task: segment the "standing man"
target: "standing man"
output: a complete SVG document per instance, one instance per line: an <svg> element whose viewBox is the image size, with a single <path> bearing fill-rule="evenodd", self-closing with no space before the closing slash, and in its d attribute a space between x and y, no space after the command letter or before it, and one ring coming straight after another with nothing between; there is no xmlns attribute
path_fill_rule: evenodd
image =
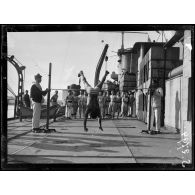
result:
<svg viewBox="0 0 195 195"><path fill-rule="evenodd" d="M121 108L121 112L122 118L127 117L128 111L128 100L129 100L128 96L126 92L123 92L122 101Z"/></svg>
<svg viewBox="0 0 195 195"><path fill-rule="evenodd" d="M163 89L161 87L157 87L159 88L153 89L155 90L150 92L153 93L151 98L151 115L150 128L154 127L153 126L154 120L154 116L155 118L155 126L156 126L154 131L150 131L151 134L158 134L160 133L160 129L161 113L161 98L163 95Z"/></svg>
<svg viewBox="0 0 195 195"><path fill-rule="evenodd" d="M47 89L44 91L42 91L42 88L40 84L42 80L42 76L40 74L36 74L38 75L35 75L35 84L34 84L31 86L30 95L32 99L33 114L32 121L32 126L33 132L40 132L40 127L39 127L41 112L41 105L44 101L43 95L44 97L49 91L49 89Z"/></svg>
<svg viewBox="0 0 195 195"><path fill-rule="evenodd" d="M66 114L68 119L72 119L71 118L73 111L73 99L74 101L72 94L71 95L71 90L69 90L68 93L68 95L65 100Z"/></svg>
<svg viewBox="0 0 195 195"><path fill-rule="evenodd" d="M109 108L109 114L111 115L112 119L114 119L116 110L116 96L114 95L114 91L111 91L110 99Z"/></svg>
<svg viewBox="0 0 195 195"><path fill-rule="evenodd" d="M86 92L85 92L82 90L80 95L79 96L78 102L79 108L79 114L80 118L83 118L85 114L86 107L87 103Z"/></svg>
<svg viewBox="0 0 195 195"><path fill-rule="evenodd" d="M118 119L121 112L121 105L122 99L120 95L120 93L118 90L116 97L116 105L117 119Z"/></svg>
<svg viewBox="0 0 195 195"><path fill-rule="evenodd" d="M133 92L130 92L129 99L129 116L132 117L133 113L133 104L135 100Z"/></svg>
<svg viewBox="0 0 195 195"><path fill-rule="evenodd" d="M98 101L99 105L102 118L104 119L104 114L105 100L104 102L105 99L103 95L102 97L102 92L101 91L99 92Z"/></svg>
<svg viewBox="0 0 195 195"><path fill-rule="evenodd" d="M106 99L105 102L105 116L106 114L108 118L109 114L109 110L110 98L109 91L107 91L105 99Z"/></svg>
<svg viewBox="0 0 195 195"><path fill-rule="evenodd" d="M30 107L30 98L28 92L28 90L25 91L26 93L23 98L25 107L31 108Z"/></svg>
<svg viewBox="0 0 195 195"><path fill-rule="evenodd" d="M56 90L54 95L52 96L50 102L51 100L52 106L54 105L57 105L58 93L58 91Z"/></svg>

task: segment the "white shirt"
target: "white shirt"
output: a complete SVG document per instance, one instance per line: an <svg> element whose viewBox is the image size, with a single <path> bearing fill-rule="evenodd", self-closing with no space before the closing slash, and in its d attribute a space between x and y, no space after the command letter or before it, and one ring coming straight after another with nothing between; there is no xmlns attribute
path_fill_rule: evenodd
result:
<svg viewBox="0 0 195 195"><path fill-rule="evenodd" d="M162 88L157 88L154 92L154 93L151 99L151 103L152 107L155 107L153 108L157 107L161 107L161 97L163 96L163 92Z"/></svg>
<svg viewBox="0 0 195 195"><path fill-rule="evenodd" d="M110 103L115 103L116 101L116 96L114 95L110 95L110 99L111 99Z"/></svg>

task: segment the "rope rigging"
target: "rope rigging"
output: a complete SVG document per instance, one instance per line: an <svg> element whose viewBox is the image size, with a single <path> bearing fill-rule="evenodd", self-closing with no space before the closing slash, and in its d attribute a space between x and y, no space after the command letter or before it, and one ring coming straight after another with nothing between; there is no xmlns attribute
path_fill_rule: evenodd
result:
<svg viewBox="0 0 195 195"><path fill-rule="evenodd" d="M17 96L12 89L8 83L7 85L7 89L16 97Z"/></svg>

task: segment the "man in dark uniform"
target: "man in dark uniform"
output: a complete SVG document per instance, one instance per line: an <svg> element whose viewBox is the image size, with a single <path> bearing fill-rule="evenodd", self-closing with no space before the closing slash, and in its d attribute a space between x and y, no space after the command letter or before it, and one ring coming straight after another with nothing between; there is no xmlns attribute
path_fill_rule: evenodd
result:
<svg viewBox="0 0 195 195"><path fill-rule="evenodd" d="M87 81L85 77L84 76L83 71L80 71L79 76L78 74L79 78L81 76L85 88L87 93L88 93L87 102L87 106L84 119L84 131L88 132L88 128L86 126L88 115L90 115L92 119L94 119L98 117L99 125L99 129L103 131L102 125L101 122L101 114L98 101L98 96L99 92L101 89L106 78L109 73L110 72L106 71L105 74L100 82L93 88L91 86Z"/></svg>
<svg viewBox="0 0 195 195"><path fill-rule="evenodd" d="M26 93L23 98L24 103L25 107L26 107L30 108L30 98L28 92L28 90L25 91Z"/></svg>
<svg viewBox="0 0 195 195"><path fill-rule="evenodd" d="M49 91L49 89L47 89L44 91L42 91L42 88L40 84L42 80L42 76L40 74L36 74L38 75L35 75L35 84L31 85L30 96L32 99L33 114L32 121L32 126L33 132L40 132L40 127L39 127L41 112L41 105L44 101L43 95L44 97Z"/></svg>

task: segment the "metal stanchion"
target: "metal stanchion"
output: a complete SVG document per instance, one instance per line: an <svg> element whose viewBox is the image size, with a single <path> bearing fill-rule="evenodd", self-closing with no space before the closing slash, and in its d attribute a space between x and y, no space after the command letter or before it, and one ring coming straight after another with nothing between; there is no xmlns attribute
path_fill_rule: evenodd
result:
<svg viewBox="0 0 195 195"><path fill-rule="evenodd" d="M49 70L48 81L48 88L49 90L47 96L47 118L46 125L46 129L44 129L45 134L46 133L55 132L57 131L54 129L50 129L49 126L49 113L50 101L50 97L51 83L51 71L52 65L50 62L49 66Z"/></svg>

